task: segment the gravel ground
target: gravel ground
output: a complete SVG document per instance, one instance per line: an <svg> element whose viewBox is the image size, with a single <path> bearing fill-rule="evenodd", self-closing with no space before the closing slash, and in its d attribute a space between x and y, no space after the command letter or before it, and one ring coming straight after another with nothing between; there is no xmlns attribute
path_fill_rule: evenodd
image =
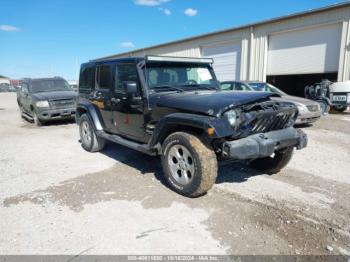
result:
<svg viewBox="0 0 350 262"><path fill-rule="evenodd" d="M218 179L213 189L205 196L194 199L185 198L169 190L163 182L159 160L111 143L102 153L87 153L80 147L77 126L73 123L55 123L38 128L20 118L14 94L0 93L0 254L345 254L350 255L350 113L329 115L310 127L303 128L309 137L309 145L307 149L296 151L288 167L278 174L272 175L261 174L240 164L220 165Z"/></svg>

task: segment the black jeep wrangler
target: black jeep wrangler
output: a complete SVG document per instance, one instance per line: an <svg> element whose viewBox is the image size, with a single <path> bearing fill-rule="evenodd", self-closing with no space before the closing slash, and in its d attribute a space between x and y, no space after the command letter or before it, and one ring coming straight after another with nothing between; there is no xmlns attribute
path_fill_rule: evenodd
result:
<svg viewBox="0 0 350 262"><path fill-rule="evenodd" d="M62 119L74 119L76 110L75 106L77 95L69 85L67 81L60 77L55 77L51 78L41 78L33 79L27 78L22 80L21 87L17 93L17 102L20 110L21 116L33 122L37 125L40 126L51 120Z"/></svg>
<svg viewBox="0 0 350 262"><path fill-rule="evenodd" d="M244 160L253 167L267 173L274 173L286 166L292 156L293 148L301 149L307 145L307 137L302 131L294 129L293 126L298 114L297 108L291 103L274 101L270 98L277 94L261 92L248 92L220 91L218 83L212 67L212 59L148 56L141 58L128 58L115 60L97 61L86 63L81 66L76 118L79 125L82 147L86 150L92 152L103 150L106 139L150 155L160 155L165 178L171 188L180 193L191 197L203 194L209 190L215 182L217 175L217 162L223 160Z"/></svg>

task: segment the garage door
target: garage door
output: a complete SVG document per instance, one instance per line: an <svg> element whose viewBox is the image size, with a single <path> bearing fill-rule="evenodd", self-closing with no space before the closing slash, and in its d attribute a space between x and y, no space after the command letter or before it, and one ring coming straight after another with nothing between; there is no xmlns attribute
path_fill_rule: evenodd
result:
<svg viewBox="0 0 350 262"><path fill-rule="evenodd" d="M218 80L222 81L233 80L238 80L240 73L240 56L241 48L240 44L231 43L233 44L219 45L207 47L202 48L202 57L210 57L214 59L214 63L213 66L218 79Z"/></svg>
<svg viewBox="0 0 350 262"><path fill-rule="evenodd" d="M335 24L326 26L304 30L293 31L286 33L269 36L268 59L267 74L270 75L307 74L333 72L338 71L339 54L341 34L341 28L340 24Z"/></svg>

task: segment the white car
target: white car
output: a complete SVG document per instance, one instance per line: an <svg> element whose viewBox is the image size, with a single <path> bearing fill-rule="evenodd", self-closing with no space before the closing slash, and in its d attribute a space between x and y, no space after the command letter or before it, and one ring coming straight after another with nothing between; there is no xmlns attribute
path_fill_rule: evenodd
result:
<svg viewBox="0 0 350 262"><path fill-rule="evenodd" d="M350 81L346 81L342 82L336 82L331 84L329 88L330 96L331 103L335 110L342 112L346 110L349 105L350 107Z"/></svg>

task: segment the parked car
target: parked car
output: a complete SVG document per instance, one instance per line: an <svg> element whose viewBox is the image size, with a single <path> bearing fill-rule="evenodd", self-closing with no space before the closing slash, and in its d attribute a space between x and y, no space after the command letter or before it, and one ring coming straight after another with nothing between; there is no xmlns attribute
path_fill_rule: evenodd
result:
<svg viewBox="0 0 350 262"><path fill-rule="evenodd" d="M78 86L77 81L73 80L69 80L67 81L70 86L74 91L78 91Z"/></svg>
<svg viewBox="0 0 350 262"><path fill-rule="evenodd" d="M7 92L8 86L8 84L5 84L1 83L0 86L0 92Z"/></svg>
<svg viewBox="0 0 350 262"><path fill-rule="evenodd" d="M330 89L330 99L332 103L333 108L337 111L340 112L344 112L350 105L350 81L346 81L342 82L336 82L331 84Z"/></svg>
<svg viewBox="0 0 350 262"><path fill-rule="evenodd" d="M297 107L299 112L298 117L295 123L296 125L303 124L309 124L314 122L321 118L322 112L320 104L314 101L296 96L292 96L287 94L278 88L268 83L256 81L227 81L220 83L221 90L233 90L256 91L260 91L271 92L279 95L281 97L273 99L284 101L288 101L294 103Z"/></svg>
<svg viewBox="0 0 350 262"><path fill-rule="evenodd" d="M86 63L81 66L77 107L77 122L79 127L82 146L86 151L93 152L100 151L104 148L106 140L114 142L153 156L160 156L165 179L172 189L184 195L193 197L201 195L208 191L215 182L217 174L217 161L223 159L243 160L259 170L269 173L275 173L282 169L291 159L294 148L301 149L307 145L307 137L302 131L293 128L298 112L294 104L282 101L276 101L269 99L275 94L264 92L221 92L212 67L212 59L202 58L187 58L148 56L139 58L127 58Z"/></svg>
<svg viewBox="0 0 350 262"><path fill-rule="evenodd" d="M17 92L17 88L15 86L11 85L9 85L8 90L8 92Z"/></svg>
<svg viewBox="0 0 350 262"><path fill-rule="evenodd" d="M23 79L20 90L17 93L17 100L21 115L27 119L32 120L35 124L39 126L50 120L61 119L74 119L76 110L75 105L77 95L63 78L59 77L52 78Z"/></svg>
<svg viewBox="0 0 350 262"><path fill-rule="evenodd" d="M76 84L71 84L70 87L71 87L73 91L77 92L78 90L78 85Z"/></svg>
<svg viewBox="0 0 350 262"><path fill-rule="evenodd" d="M15 87L13 85L5 84L7 83L3 83L1 84L0 85L0 92L15 92L17 91Z"/></svg>
<svg viewBox="0 0 350 262"><path fill-rule="evenodd" d="M330 107L339 112L344 112L350 105L350 81L336 82L332 82L326 79L325 79L318 83L313 84L305 87L305 96L310 99L314 100L320 103L325 109L329 111Z"/></svg>

